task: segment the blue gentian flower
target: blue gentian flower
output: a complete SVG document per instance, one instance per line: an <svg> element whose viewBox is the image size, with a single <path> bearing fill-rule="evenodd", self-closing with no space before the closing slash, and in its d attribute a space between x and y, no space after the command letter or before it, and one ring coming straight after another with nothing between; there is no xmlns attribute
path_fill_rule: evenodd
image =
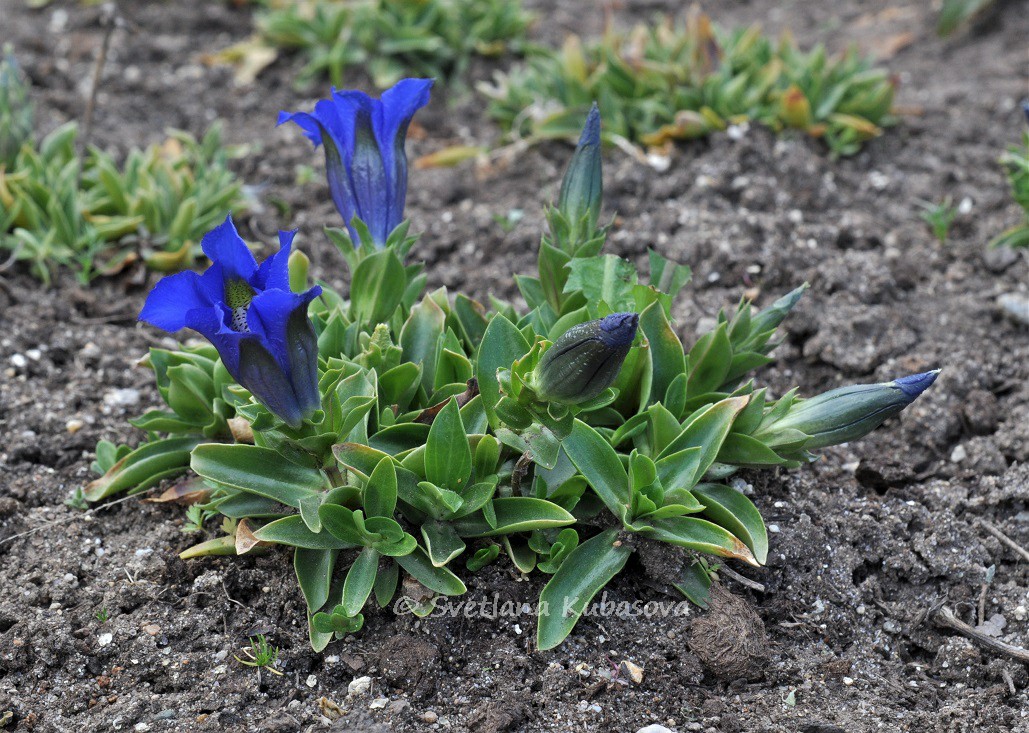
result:
<svg viewBox="0 0 1029 733"><path fill-rule="evenodd" d="M213 264L202 274L189 271L166 277L159 281L147 298L139 319L172 333L188 327L200 333L215 346L226 368L236 381L247 389L274 414L295 428L321 406L318 386L317 339L307 314L308 304L322 292L318 285L301 294L293 293L289 288L288 260L295 231L279 233L280 249L258 266L252 254L237 232L230 215L225 222L205 235L201 247Z"/></svg>
<svg viewBox="0 0 1029 733"><path fill-rule="evenodd" d="M367 225L376 248L384 246L390 234L402 220L407 188L407 159L404 145L409 124L416 111L428 103L432 79L403 79L375 100L361 91L332 91L331 97L317 102L313 113L279 113L278 125L292 120L316 146L324 144L328 179L331 196L346 225L355 246L359 246L360 240L352 222L355 216Z"/></svg>

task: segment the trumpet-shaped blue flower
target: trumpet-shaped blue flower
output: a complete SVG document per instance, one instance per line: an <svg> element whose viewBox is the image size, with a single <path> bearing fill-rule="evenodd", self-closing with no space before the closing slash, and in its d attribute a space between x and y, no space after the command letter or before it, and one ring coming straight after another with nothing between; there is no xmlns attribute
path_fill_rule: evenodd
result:
<svg viewBox="0 0 1029 733"><path fill-rule="evenodd" d="M407 189L407 159L404 145L408 127L415 112L428 103L432 79L403 79L375 100L361 91L332 91L331 98L318 101L313 112L279 113L278 125L292 120L317 147L320 143L325 149L328 182L331 196L347 227L356 247L361 243L352 221L356 216L368 227L375 246L381 248L394 228L402 221Z"/></svg>
<svg viewBox="0 0 1029 733"><path fill-rule="evenodd" d="M317 339L307 314L308 304L322 292L318 285L299 295L290 290L288 278L288 260L295 231L279 233L280 250L258 265L230 218L204 236L201 247L213 264L202 274L189 271L166 277L158 282L147 298L139 319L172 333L188 327L200 333L216 347L229 373L280 419L294 427L320 407L320 396L318 388Z"/></svg>

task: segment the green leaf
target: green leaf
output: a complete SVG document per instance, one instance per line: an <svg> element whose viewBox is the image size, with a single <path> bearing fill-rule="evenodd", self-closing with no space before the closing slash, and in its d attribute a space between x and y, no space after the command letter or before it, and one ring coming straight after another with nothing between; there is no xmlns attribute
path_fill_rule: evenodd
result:
<svg viewBox="0 0 1029 733"><path fill-rule="evenodd" d="M617 454L608 442L595 430L576 418L570 435L562 442L562 446L572 462L612 513L623 521L627 518L631 505L628 475Z"/></svg>
<svg viewBox="0 0 1029 733"><path fill-rule="evenodd" d="M433 522L422 525L421 533L424 540L427 553L433 565L437 567L443 567L463 552L466 546L454 529L452 525L444 522Z"/></svg>
<svg viewBox="0 0 1029 733"><path fill-rule="evenodd" d="M717 390L723 383L731 365L732 349L727 332L726 324L722 323L713 331L703 335L692 348L687 358L688 380L688 395L693 396Z"/></svg>
<svg viewBox="0 0 1029 733"><path fill-rule="evenodd" d="M672 580L672 585L678 590L689 600L704 610L708 608L710 595L709 590L712 584L712 579L710 574L700 562L695 562L683 571L682 577L677 580Z"/></svg>
<svg viewBox="0 0 1029 733"><path fill-rule="evenodd" d="M472 455L456 399L452 398L434 419L426 441L425 459L426 479L437 486L459 491L468 483L472 468Z"/></svg>
<svg viewBox="0 0 1029 733"><path fill-rule="evenodd" d="M407 556L396 558L396 562L417 581L427 588L438 593L451 596L464 594L467 589L464 583L448 569L434 566L425 552L419 547Z"/></svg>
<svg viewBox="0 0 1029 733"><path fill-rule="evenodd" d="M612 312L635 310L636 304L634 288L637 282L637 274L633 265L627 261L614 255L603 255L593 257L572 259L568 264L569 272L565 286L565 293L581 291L594 308L601 302L605 303Z"/></svg>
<svg viewBox="0 0 1029 733"><path fill-rule="evenodd" d="M363 507L368 516L392 517L396 508L397 498L397 476L395 467L392 459L387 457L380 460L365 485L363 495Z"/></svg>
<svg viewBox="0 0 1029 733"><path fill-rule="evenodd" d="M294 555L294 568L309 611L314 612L323 606L328 598L331 582L332 573L338 551L333 549L312 549L296 548Z"/></svg>
<svg viewBox="0 0 1029 733"><path fill-rule="evenodd" d="M496 516L495 526L491 527L484 519L474 518L464 518L453 523L461 536L472 537L482 537L511 534L510 533L564 526L574 523L574 517L558 505L548 501L531 497L501 497L493 500L492 508Z"/></svg>
<svg viewBox="0 0 1029 733"><path fill-rule="evenodd" d="M325 476L320 470L300 466L283 459L278 452L262 447L239 444L202 444L193 450L190 466L194 472L206 479L247 492L273 499L288 506L299 508L302 499L319 491L325 487Z"/></svg>
<svg viewBox="0 0 1029 733"><path fill-rule="evenodd" d="M648 252L650 275L649 281L651 285L661 292L669 295L671 299L675 298L684 285L688 283L691 277L691 269L687 266L681 265L665 258L651 248Z"/></svg>
<svg viewBox="0 0 1029 733"><path fill-rule="evenodd" d="M755 566L760 566L749 548L739 539L724 528L708 521L694 517L681 516L655 520L650 525L640 529L641 533L654 539L709 554L741 560Z"/></svg>
<svg viewBox="0 0 1029 733"><path fill-rule="evenodd" d="M355 518L355 512L345 507L331 504L323 504L319 510L319 515L325 531L342 541L357 546L364 546L368 545L368 539L363 529L363 522Z"/></svg>
<svg viewBox="0 0 1029 733"><path fill-rule="evenodd" d="M502 536L501 540L508 555L517 569L521 572L525 574L532 572L536 565L536 554L528 547L527 543L518 538L509 536Z"/></svg>
<svg viewBox="0 0 1029 733"><path fill-rule="evenodd" d="M618 541L618 530L608 529L580 545L570 553L542 591L540 598L540 612L537 634L537 647L541 650L551 649L559 645L569 634L592 599L610 580L622 570L632 551L630 547Z"/></svg>
<svg viewBox="0 0 1029 733"><path fill-rule="evenodd" d="M354 271L351 283L351 308L356 321L367 326L387 322L400 303L407 284L405 268L395 252L391 249L383 249L364 258Z"/></svg>
<svg viewBox="0 0 1029 733"><path fill-rule="evenodd" d="M750 436L735 432L731 432L726 438L718 454L717 461L735 466L750 467L760 467L784 465L787 461L761 441Z"/></svg>
<svg viewBox="0 0 1029 733"><path fill-rule="evenodd" d="M377 574L374 586L374 593L376 601L380 608L384 608L388 606L395 594L399 578L399 565L395 562L391 561L386 563L385 568Z"/></svg>
<svg viewBox="0 0 1029 733"><path fill-rule="evenodd" d="M651 386L651 400L655 402L665 401L669 387L678 376L686 372L686 360L681 343L671 326L661 305L655 302L646 308L641 315L639 324L648 342L651 352L652 381Z"/></svg>
<svg viewBox="0 0 1029 733"><path fill-rule="evenodd" d="M495 429L501 425L496 413L496 408L501 396L500 385L496 375L498 368L510 369L513 362L521 358L529 351L530 347L524 336L510 321L499 315L492 318L486 329L479 347L476 362L478 384L484 407L491 426Z"/></svg>
<svg viewBox="0 0 1029 733"><path fill-rule="evenodd" d="M254 532L255 537L262 541L308 549L346 549L360 546L360 543L346 542L325 531L315 533L310 530L299 515L291 515L268 523Z"/></svg>
<svg viewBox="0 0 1029 733"><path fill-rule="evenodd" d="M767 558L768 542L765 526L759 511L751 501L739 491L721 484L704 483L697 486L693 492L705 506L703 514L716 523L724 527L745 543L752 551L758 563L764 564Z"/></svg>
<svg viewBox="0 0 1029 733"><path fill-rule="evenodd" d="M736 417L748 402L749 397L736 397L725 399L708 407L689 422L677 438L662 451L659 458L664 458L672 454L689 448L698 447L702 449L702 456L695 474L695 480L699 480L716 459L721 446L729 432Z"/></svg>
<svg viewBox="0 0 1029 733"><path fill-rule="evenodd" d="M356 617L361 611L370 596L376 580L379 558L379 554L375 549L365 547L351 566L345 579L342 597L342 604L344 614L348 617Z"/></svg>
<svg viewBox="0 0 1029 733"><path fill-rule="evenodd" d="M401 331L400 342L402 349L402 357L405 362L411 362L422 366L421 383L427 394L432 391L435 380L436 348L444 329L446 316L442 309L430 296L426 296L411 311Z"/></svg>
<svg viewBox="0 0 1029 733"><path fill-rule="evenodd" d="M143 444L114 463L104 475L88 484L83 493L87 501L97 501L123 491L136 493L156 484L162 479L185 471L190 462L190 452L204 439L199 436L187 436L158 440Z"/></svg>

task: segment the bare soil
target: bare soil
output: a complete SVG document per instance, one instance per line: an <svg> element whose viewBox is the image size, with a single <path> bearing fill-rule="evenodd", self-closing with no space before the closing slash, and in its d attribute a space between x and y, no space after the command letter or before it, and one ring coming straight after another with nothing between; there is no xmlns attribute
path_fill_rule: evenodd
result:
<svg viewBox="0 0 1029 733"><path fill-rule="evenodd" d="M66 277L47 290L18 270L0 276L0 729L26 731L634 731L653 722L681 731L1029 731L1027 667L932 622L940 603L1011 644L1029 648L1029 564L978 523L990 522L1023 547L1029 546L1029 337L995 305L998 294L1028 290L1026 257L985 248L991 236L1018 220L996 157L1021 134L1029 17L1019 2L1004 3L978 26L948 41L935 38L930 3L850 1L819 3L754 1L710 4L715 20L791 31L804 46L824 41L833 51L852 41L885 55L900 84L901 122L853 158L833 162L817 141L751 128L738 140L722 135L677 149L669 170L659 173L613 151L605 161L606 207L618 215L609 250L639 261L651 246L694 267L694 281L676 307L685 340L746 291L762 305L806 279L811 285L763 382L779 393L797 383L807 393L944 366L938 385L900 417L863 442L828 450L820 461L798 471L743 475L772 532L768 567L739 570L765 587L762 593L731 579L712 612L652 619L589 618L554 652L534 651L532 618L429 618L371 611L364 631L315 655L308 647L301 597L287 555L183 561L176 554L203 537L181 533L182 511L133 499L84 513L62 502L86 481L96 440L139 441L125 420L159 402L149 374L134 362L163 335L133 322L146 290L129 276L99 282L86 291ZM266 204L242 220L249 240L271 241L274 229L298 227L317 276L342 287L342 261L320 232L336 220L316 157L297 131L273 127L277 110L306 108L327 89L299 93L290 86L301 62L282 58L252 88L233 88L229 70L202 66L197 55L244 39L252 30L249 8L214 2L123 3L127 28L115 33L98 100L92 142L117 152L159 140L169 125L200 134L215 117L226 120L228 142L251 146L237 168ZM513 297L511 274L532 269L544 203L553 197L570 148L553 144L529 151L490 173L461 169L412 171L408 209L433 286ZM98 8L62 1L36 11L15 0L0 0L0 27L34 82L40 134L82 114L101 31ZM472 92L455 97L439 86L409 145L413 158L454 142L492 143L500 137ZM664 583L683 557L676 551L646 545L608 590L611 601L675 600ZM568 32L597 33L604 18L592 2L531 3L547 20L533 31L535 39L557 42ZM466 579L470 598L532 603L542 584L500 563ZM942 246L919 219L917 200L971 202ZM256 632L281 647L282 676L256 673L234 659ZM626 1L613 12L617 23L639 22L676 3ZM510 233L494 221L517 207L526 215ZM296 185L297 165L316 165L316 183ZM350 682L365 675L372 688L347 695ZM637 684L620 665L625 659L643 669Z"/></svg>

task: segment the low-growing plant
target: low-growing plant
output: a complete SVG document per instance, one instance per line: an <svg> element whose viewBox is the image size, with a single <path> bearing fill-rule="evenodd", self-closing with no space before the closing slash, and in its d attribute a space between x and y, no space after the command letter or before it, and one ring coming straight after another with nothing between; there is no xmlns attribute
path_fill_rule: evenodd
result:
<svg viewBox="0 0 1029 733"><path fill-rule="evenodd" d="M975 18L983 15L990 9L996 5L996 0L944 0L937 19L937 33L941 36L949 36L963 26L973 22Z"/></svg>
<svg viewBox="0 0 1029 733"><path fill-rule="evenodd" d="M264 11L257 13L257 37L220 53L219 58L243 64L250 59L264 65L272 61L278 49L300 52L307 62L298 79L302 85L326 76L336 85L340 85L354 67L364 68L378 86L390 86L404 76L417 75L457 80L461 78L474 56L492 57L520 49L531 18L518 3L507 0L307 0L303 2L277 2L271 0Z"/></svg>
<svg viewBox="0 0 1029 733"><path fill-rule="evenodd" d="M957 215L957 210L953 203L952 198L948 196L940 202L934 203L926 201L917 202L921 210L920 217L928 226L932 234L941 244L945 243L949 235L950 228Z"/></svg>
<svg viewBox="0 0 1029 733"><path fill-rule="evenodd" d="M778 328L802 295L804 284L760 311L744 300L686 349L671 316L673 300L690 279L690 269L651 251L646 277L629 262L602 251L609 228L599 222L602 188L600 114L592 109L554 205L548 207L536 274L514 276L526 308L492 297L487 305L441 288L426 294L423 267L406 261L417 241L402 218L408 176L403 137L414 113L427 102L431 81L404 80L376 101L359 92L338 92L308 113L282 113L325 151L330 191L347 227L326 230L343 254L351 276L349 298L322 286L307 287L307 259L292 250L293 232L280 233L280 250L259 265L229 220L205 236L202 247L214 264L204 273L182 272L157 283L140 318L171 333L188 326L212 345L150 350L149 363L167 407L133 421L149 438L136 449L101 442L94 468L103 474L84 491L91 501L143 489L189 468L205 482L200 507L224 515L223 534L183 552L183 558L289 549L306 606L314 649L362 628L366 604L391 605L403 570L406 605L415 613L431 613L434 595L462 595L467 588L459 573L474 572L504 556L519 570L549 575L540 599L537 645L544 650L562 643L595 595L625 567L634 550L644 542L663 542L692 551L668 581L703 606L716 569L702 555L762 566L770 546L758 508L725 480L741 468L795 467L814 458L811 451L859 438L902 410L935 381L935 370L885 383L841 387L807 400L792 391L776 399L749 374L770 361Z"/></svg>
<svg viewBox="0 0 1029 733"><path fill-rule="evenodd" d="M1023 132L1021 144L1011 146L1001 159L1001 163L1006 170L1013 199L1021 207L1023 214L1021 222L998 235L991 243L991 246L1006 246L1014 248L1029 248L1029 128ZM1025 102L1022 107L1029 122L1029 102Z"/></svg>
<svg viewBox="0 0 1029 733"><path fill-rule="evenodd" d="M37 277L48 283L56 267L70 267L84 283L101 273L117 270L133 259L142 258L150 268L167 272L193 265L200 236L224 216L225 210L242 211L244 204L242 184L227 166L231 152L222 145L220 125L214 125L200 141L182 131L171 131L165 143L131 151L120 167L107 152L91 147L83 157L78 154L78 129L75 123L64 124L35 145L31 139L32 106L10 59L0 66L0 248L16 260L26 262Z"/></svg>
<svg viewBox="0 0 1029 733"><path fill-rule="evenodd" d="M0 62L0 168L10 167L24 144L31 139L34 126L34 108L29 97L29 85L15 59L11 47L5 44Z"/></svg>
<svg viewBox="0 0 1029 733"><path fill-rule="evenodd" d="M242 649L243 657L237 656L233 657L242 665L254 668L259 675L262 671L267 671L279 676L283 674L276 666L281 651L269 642L263 634L249 639L249 646Z"/></svg>
<svg viewBox="0 0 1029 733"><path fill-rule="evenodd" d="M773 43L757 26L729 31L715 27L706 15L691 14L683 25L669 19L625 32L609 27L599 42L585 43L575 36L569 37L561 50L537 49L525 65L508 73L498 73L493 84L481 88L491 98L490 113L516 137L530 140L573 137L581 119L595 99L603 115L607 134L651 146L703 137L744 121L758 122L777 130L795 128L824 140L835 155L851 155L889 123L895 84L887 72L876 68L853 49L831 58L822 45L803 53L788 35Z"/></svg>

